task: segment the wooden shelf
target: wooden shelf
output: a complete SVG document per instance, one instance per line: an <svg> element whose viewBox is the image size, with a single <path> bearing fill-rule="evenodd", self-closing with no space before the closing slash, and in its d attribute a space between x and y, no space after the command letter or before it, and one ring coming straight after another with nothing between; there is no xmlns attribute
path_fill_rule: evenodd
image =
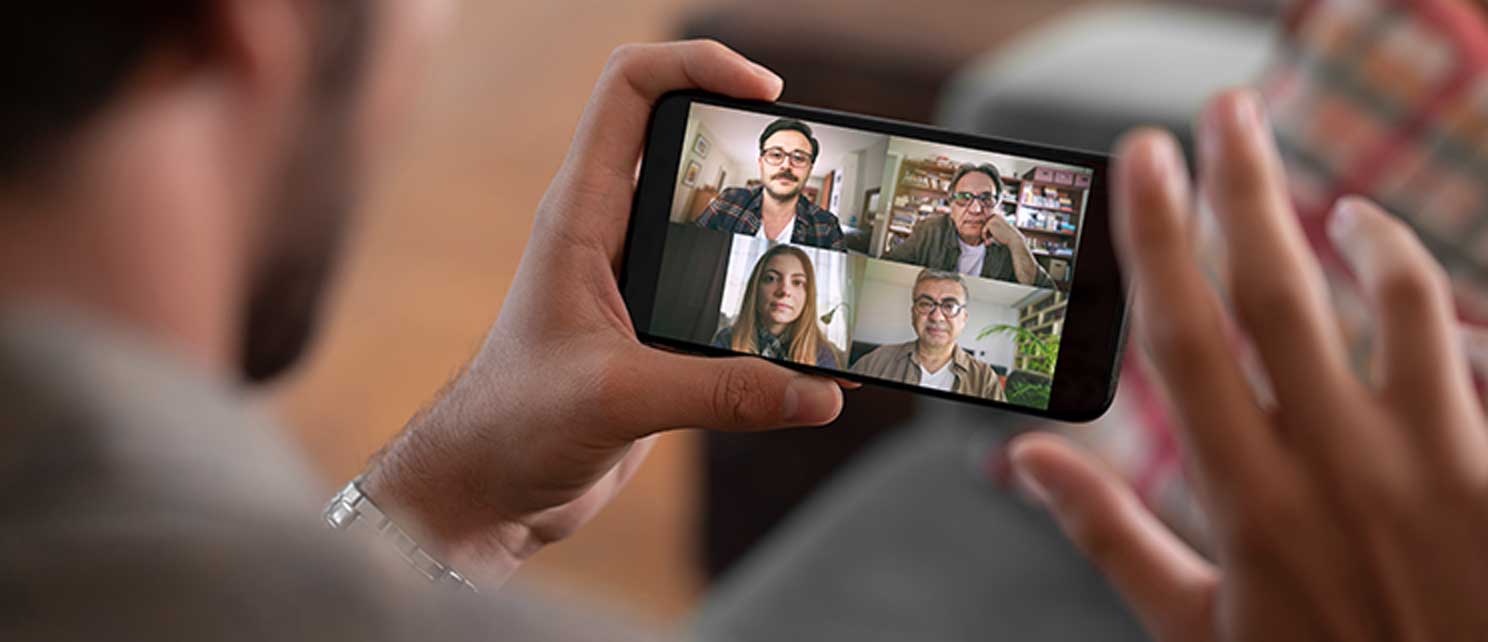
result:
<svg viewBox="0 0 1488 642"><path fill-rule="evenodd" d="M1032 233L1047 234L1068 237L1072 237L1076 234L1072 232L1050 230L1039 228L1032 228L1020 226L1016 227L1021 231Z"/></svg>
<svg viewBox="0 0 1488 642"><path fill-rule="evenodd" d="M1036 332L1042 329L1050 328L1062 321L1062 319L1051 319L1031 326L1025 325L1025 328Z"/></svg>
<svg viewBox="0 0 1488 642"><path fill-rule="evenodd" d="M1073 254L1061 254L1053 253L1043 249L1030 249L1030 252L1036 256L1041 256L1051 258L1064 259L1068 260L1073 258Z"/></svg>
<svg viewBox="0 0 1488 642"><path fill-rule="evenodd" d="M1078 213L1071 207L1061 207L1045 206L1019 201L1018 206L1047 211L1058 212L1072 214Z"/></svg>
<svg viewBox="0 0 1488 642"><path fill-rule="evenodd" d="M1050 298L1043 298L1019 310L1020 315L1018 325L1022 328L1041 335L1058 335L1062 333L1068 301L1067 295L1057 292L1052 295L1052 304ZM1032 359L1027 355L1020 353L1015 356L1014 364L1017 369L1027 369Z"/></svg>
<svg viewBox="0 0 1488 642"><path fill-rule="evenodd" d="M942 198L948 197L948 193L944 190L916 185L910 184L902 184L898 187L902 189L930 192L937 194Z"/></svg>
<svg viewBox="0 0 1488 642"><path fill-rule="evenodd" d="M956 167L947 168L942 166L937 163L923 160L908 159L902 162L902 165L921 171L933 172L947 176L955 175Z"/></svg>
<svg viewBox="0 0 1488 642"><path fill-rule="evenodd" d="M1066 310L1068 303L1068 298L1060 295L1061 298L1053 304L1041 309L1031 311L1020 317L1019 324L1024 326L1030 320L1037 318L1042 315L1047 315L1059 311Z"/></svg>

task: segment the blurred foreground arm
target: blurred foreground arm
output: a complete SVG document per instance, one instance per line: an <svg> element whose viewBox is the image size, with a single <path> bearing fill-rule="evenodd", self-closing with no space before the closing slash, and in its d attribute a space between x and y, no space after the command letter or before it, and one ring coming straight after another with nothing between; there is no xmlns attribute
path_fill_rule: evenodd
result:
<svg viewBox="0 0 1488 642"><path fill-rule="evenodd" d="M1443 271L1406 227L1366 201L1344 198L1332 215L1329 231L1371 302L1377 321L1377 384L1360 381L1348 363L1321 273L1290 207L1283 170L1257 96L1236 91L1214 100L1199 123L1200 189L1226 235L1234 320L1193 260L1194 198L1176 143L1164 132L1142 131L1124 139L1117 164L1114 229L1124 266L1134 283L1136 334L1168 396L1199 497L1213 527L1216 560L1204 560L1168 531L1118 478L1056 437L1035 434L1018 440L1012 453L1019 472L1045 499L1066 531L1108 575L1159 640L1439 640L1488 638L1488 472L1488 431L1458 338L1454 307ZM1259 401L1230 348L1238 331L1255 347L1276 399Z"/></svg>

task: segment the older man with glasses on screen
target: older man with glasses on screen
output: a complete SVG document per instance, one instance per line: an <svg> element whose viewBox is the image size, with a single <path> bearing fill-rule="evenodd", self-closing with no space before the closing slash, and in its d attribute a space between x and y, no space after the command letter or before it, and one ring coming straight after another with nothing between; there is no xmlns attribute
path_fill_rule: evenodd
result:
<svg viewBox="0 0 1488 642"><path fill-rule="evenodd" d="M1036 261L1023 235L999 213L1004 187L998 170L990 164L960 166L950 182L950 214L929 216L918 222L907 239L884 254L884 258L940 270L1042 287L1054 287L1053 281Z"/></svg>
<svg viewBox="0 0 1488 642"><path fill-rule="evenodd" d="M727 189L711 202L697 220L698 225L711 229L752 236L761 236L777 242L812 246L839 251L846 251L845 241L837 217L801 195L820 151L820 145L809 126L798 120L781 118L774 121L765 128L759 139L759 165L761 184L753 187Z"/></svg>
<svg viewBox="0 0 1488 642"><path fill-rule="evenodd" d="M881 346L861 358L850 370L855 373L964 395L1003 400L1003 390L996 372L987 364L973 358L959 346L958 341L968 322L969 293L963 278L957 273L926 269L917 274L912 296L911 317L917 340L901 344Z"/></svg>

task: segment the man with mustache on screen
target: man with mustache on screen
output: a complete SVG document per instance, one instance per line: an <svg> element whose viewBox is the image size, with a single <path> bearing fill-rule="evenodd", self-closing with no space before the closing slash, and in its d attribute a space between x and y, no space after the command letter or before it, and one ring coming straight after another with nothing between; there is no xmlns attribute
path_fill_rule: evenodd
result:
<svg viewBox="0 0 1488 642"><path fill-rule="evenodd" d="M846 251L845 240L836 216L802 197L802 190L820 153L820 145L809 126L799 120L780 118L769 124L760 136L758 162L762 184L754 187L725 189L710 203L697 220L697 224L710 229L751 236L761 236L777 242L805 245L840 251Z"/></svg>
<svg viewBox="0 0 1488 642"><path fill-rule="evenodd" d="M853 373L966 395L998 400L1004 399L1002 386L995 371L987 364L973 358L959 347L958 341L968 322L969 292L962 277L957 273L926 269L917 274L912 296L911 319L917 337L915 341L879 347L861 358L851 369Z"/></svg>

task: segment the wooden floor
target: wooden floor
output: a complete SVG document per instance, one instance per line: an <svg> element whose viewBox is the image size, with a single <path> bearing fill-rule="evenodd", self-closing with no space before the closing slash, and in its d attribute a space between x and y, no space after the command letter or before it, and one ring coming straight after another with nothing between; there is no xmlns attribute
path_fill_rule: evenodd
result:
<svg viewBox="0 0 1488 642"><path fill-rule="evenodd" d="M544 2L465 2L455 33L441 44L406 145L374 190L332 304L329 328L307 366L273 393L270 400L297 429L329 480L346 480L470 355L499 310L530 230L534 209L564 154L582 107L611 48L626 41L665 39L674 28L681 0L634 0L621 3L565 0ZM519 578L645 621L668 623L686 613L699 591L689 534L694 508L690 439L685 435L665 438L625 493L582 534L539 555Z"/></svg>

